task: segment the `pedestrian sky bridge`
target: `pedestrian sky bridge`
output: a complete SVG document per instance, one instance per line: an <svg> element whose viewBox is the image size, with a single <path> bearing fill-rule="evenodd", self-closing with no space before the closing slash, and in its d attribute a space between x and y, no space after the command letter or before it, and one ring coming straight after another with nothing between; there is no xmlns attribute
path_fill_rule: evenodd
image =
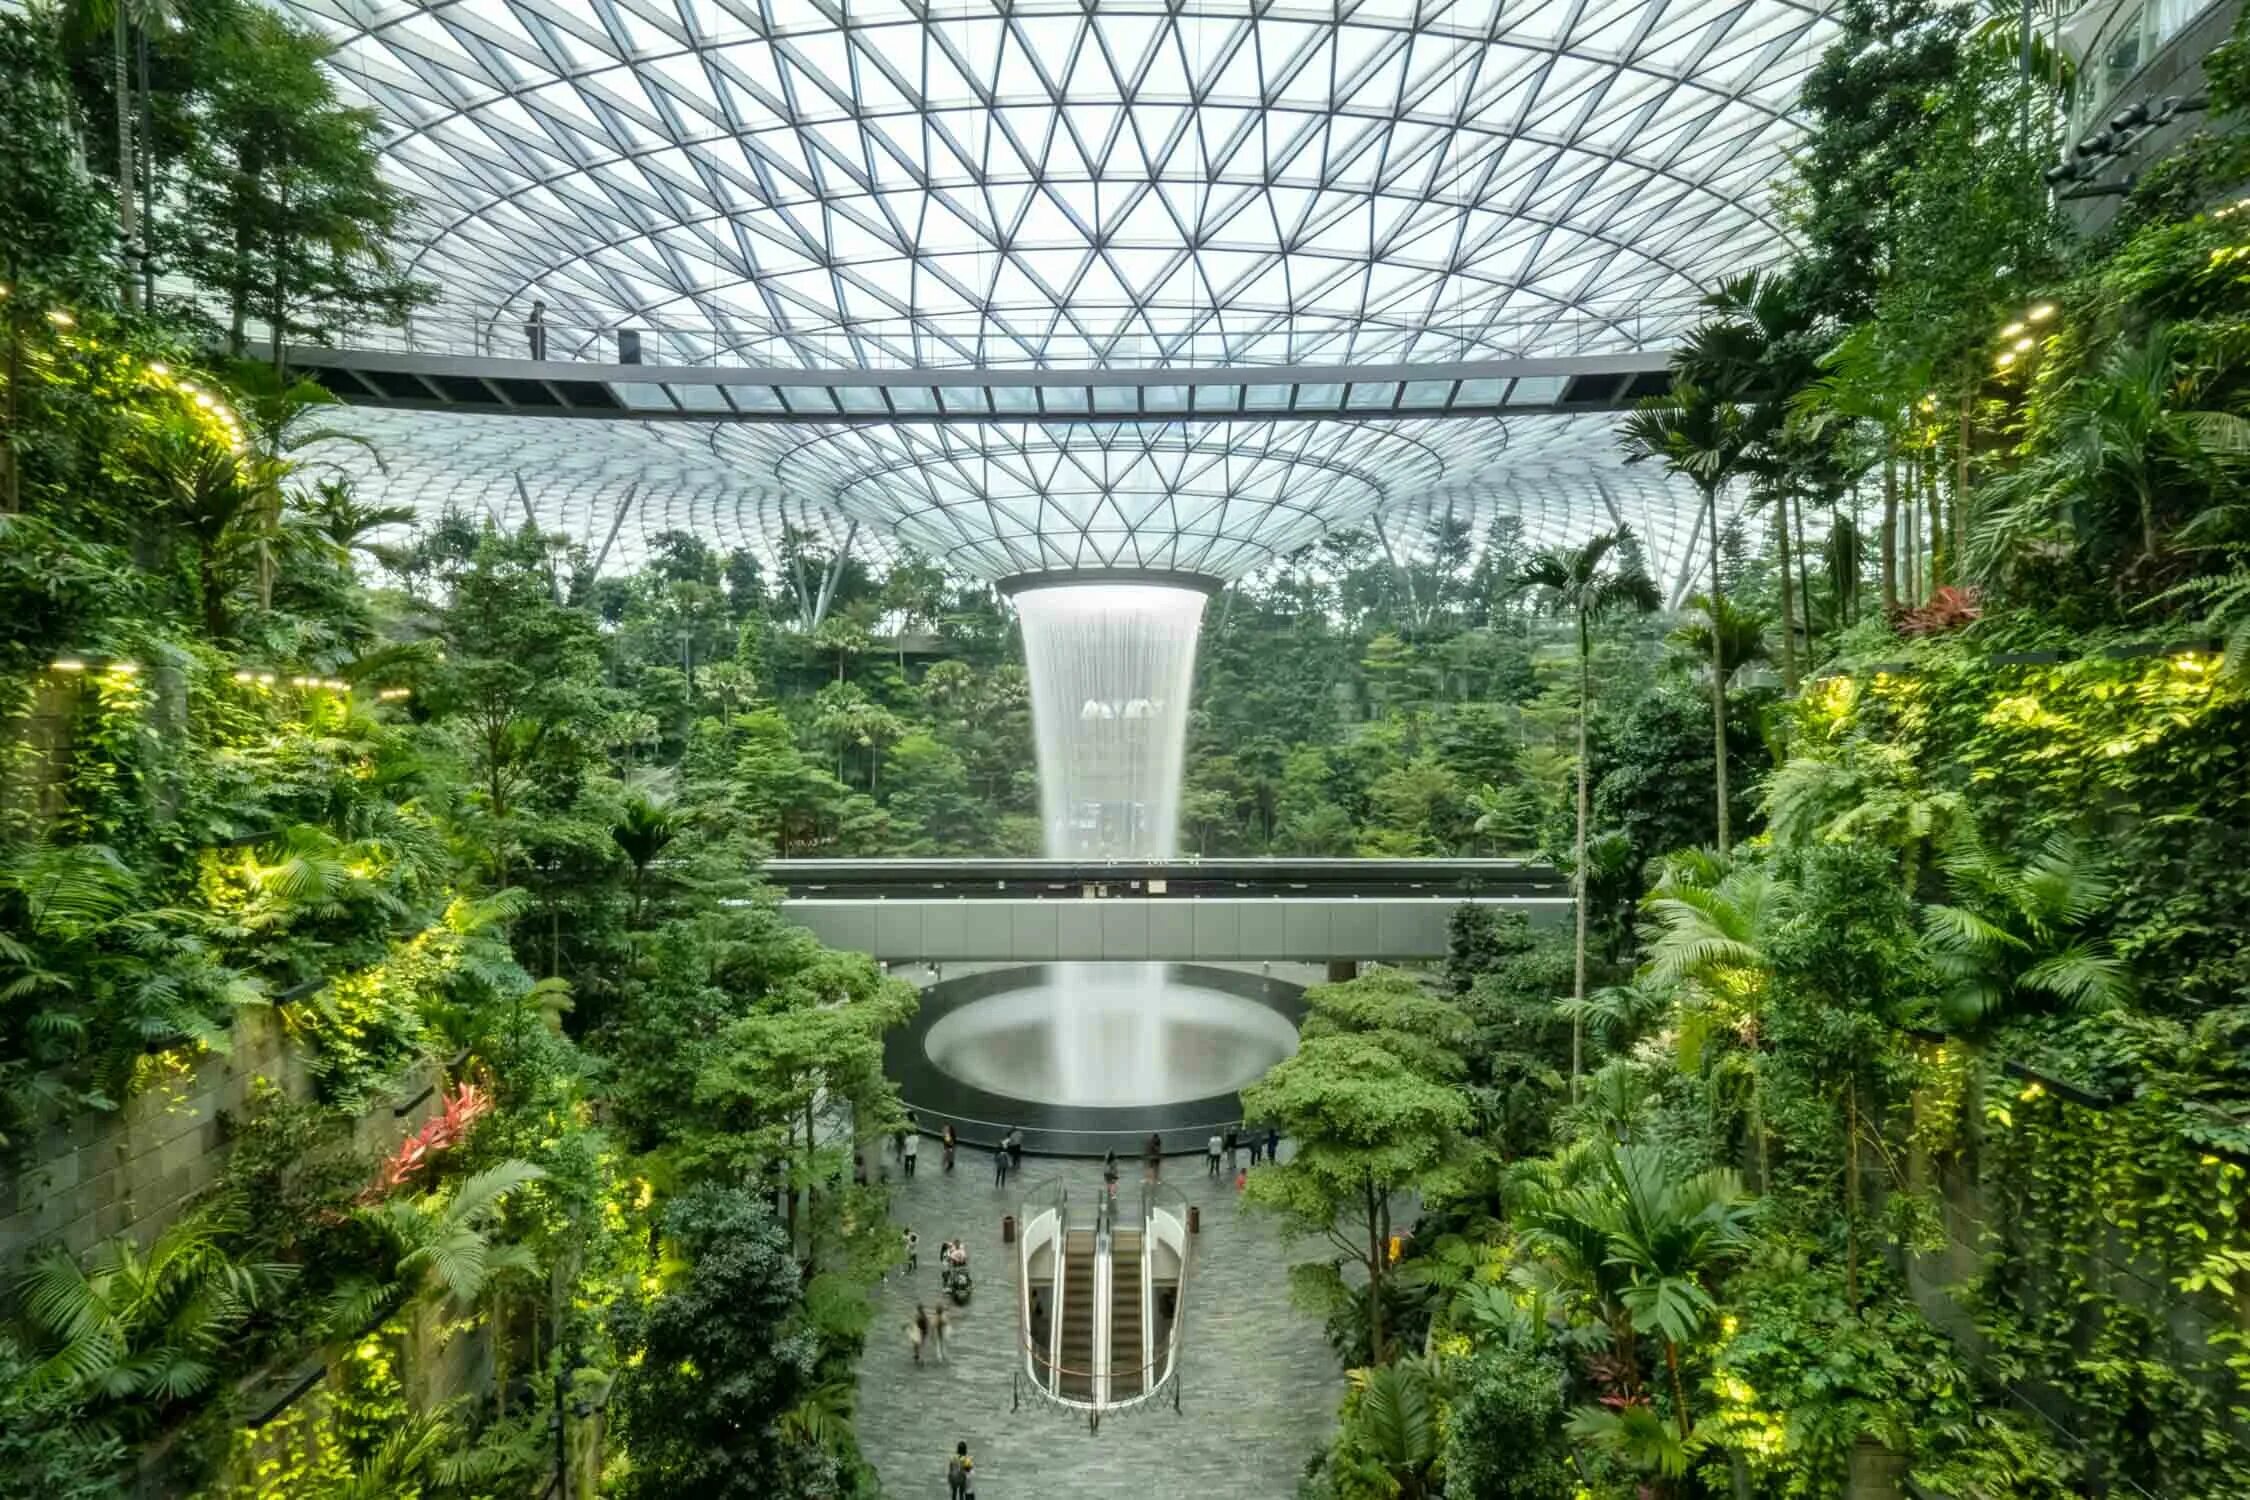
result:
<svg viewBox="0 0 2250 1500"><path fill-rule="evenodd" d="M1465 904L1519 911L1536 923L1562 923L1571 909L1567 880L1552 867L1525 861L1489 859L1424 860L1260 858L1121 862L1026 859L894 860L774 860L763 867L767 879L781 888L785 912L828 944L894 962L995 961L1345 961L1435 959L1447 954L1452 913Z"/></svg>

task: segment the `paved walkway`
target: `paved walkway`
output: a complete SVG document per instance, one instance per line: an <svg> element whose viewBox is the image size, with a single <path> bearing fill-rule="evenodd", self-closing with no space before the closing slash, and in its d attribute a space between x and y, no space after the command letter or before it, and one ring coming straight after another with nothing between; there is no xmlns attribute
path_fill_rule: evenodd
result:
<svg viewBox="0 0 2250 1500"><path fill-rule="evenodd" d="M1208 1179L1201 1157L1168 1159L1165 1176L1201 1209L1183 1344L1181 1405L1108 1413L1097 1435L1081 1419L1030 1401L1011 1413L1014 1249L1000 1244L1000 1218L1020 1203L1020 1191L1061 1175L1077 1190L1099 1191L1099 1163L1029 1159L1006 1193L993 1189L989 1155L964 1152L952 1179L939 1172L939 1148L926 1140L914 1180L899 1182L892 1162L893 1218L920 1234L921 1270L891 1277L878 1291L876 1320L860 1372L858 1435L891 1500L943 1500L945 1459L964 1438L975 1456L978 1500L1145 1500L1156 1495L1203 1500L1290 1500L1305 1462L1330 1433L1343 1379L1318 1325L1288 1301L1286 1267L1321 1253L1321 1241L1291 1242L1270 1219L1243 1215L1232 1184ZM917 1301L936 1307L936 1246L949 1237L967 1237L977 1286L968 1308L946 1307L955 1324L945 1364L913 1365L905 1333ZM1130 1178L1120 1186L1120 1201L1132 1202Z"/></svg>

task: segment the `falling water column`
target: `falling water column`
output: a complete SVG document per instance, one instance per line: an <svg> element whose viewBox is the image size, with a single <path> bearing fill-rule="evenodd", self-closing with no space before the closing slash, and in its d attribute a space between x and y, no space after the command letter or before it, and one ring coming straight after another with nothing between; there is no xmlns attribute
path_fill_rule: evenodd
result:
<svg viewBox="0 0 2250 1500"><path fill-rule="evenodd" d="M1163 859L1175 854L1186 723L1201 616L1211 583L1196 579L1102 579L1085 575L1046 575L1001 585L1015 597L1023 630L1036 737L1046 854L1055 859ZM1056 965L1052 1064L1068 1101L1090 1098L1106 1080L1156 1097L1166 1073L1161 1044L1165 968L1161 963Z"/></svg>
<svg viewBox="0 0 2250 1500"><path fill-rule="evenodd" d="M1064 574L1021 579L1002 586L1015 595L1023 630L1036 735L1046 854L1055 858L1168 859L1175 851L1186 722L1202 611L1211 585L1207 580L1110 581Z"/></svg>

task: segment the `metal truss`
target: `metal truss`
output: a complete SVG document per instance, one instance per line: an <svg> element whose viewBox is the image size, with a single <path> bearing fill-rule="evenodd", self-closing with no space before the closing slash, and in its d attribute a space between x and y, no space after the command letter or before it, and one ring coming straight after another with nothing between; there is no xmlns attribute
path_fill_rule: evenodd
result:
<svg viewBox="0 0 2250 1500"><path fill-rule="evenodd" d="M1438 363L1664 347L1691 320L1693 299L1724 274L1779 255L1784 237L1766 196L1797 131L1789 115L1801 79L1835 31L1822 0L1085 0L280 0L337 39L336 74L392 128L385 170L420 203L411 268L505 329L523 323L535 298L558 325L676 330L675 357L699 362L897 369ZM968 567L1128 556L1148 565L1248 567L1302 530L1348 523L1374 503L1359 482L1310 481L1284 506L1193 469L1197 490L1126 491L1172 472L1144 447L1126 479L1030 500L1015 484L1073 483L1081 456L1106 476L1116 449L1072 426L1057 443L1073 462L1048 472L1003 437L976 464L950 450L941 468L1013 475L965 503L902 468L788 502L944 540ZM1393 482L1383 503L1436 505L1518 495L1591 521L1608 515L1594 474L1615 467L1605 422L1511 415L1459 424L1518 436L1453 440L1417 497ZM767 493L753 471L680 477L680 510L740 502L731 535L775 523L779 502L715 498ZM663 440L630 423L574 424L548 441L598 452L576 466L597 470L637 444L657 462L704 439ZM1234 467L1261 476L1276 462L1272 424L1245 405L1193 433L1252 431L1261 447ZM1303 441L1323 453L1370 441L1365 424L1339 419ZM868 449L915 442L876 423L860 429ZM1508 477L1509 464L1536 432L1543 460ZM668 506L652 484L638 510L650 527ZM1270 537L1238 518L1240 505L1264 506Z"/></svg>

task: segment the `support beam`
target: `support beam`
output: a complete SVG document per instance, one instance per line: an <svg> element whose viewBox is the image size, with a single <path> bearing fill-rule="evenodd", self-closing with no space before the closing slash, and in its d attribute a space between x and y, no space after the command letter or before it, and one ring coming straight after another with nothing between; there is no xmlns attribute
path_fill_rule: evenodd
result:
<svg viewBox="0 0 2250 1500"><path fill-rule="evenodd" d="M833 600L834 592L856 536L859 523L855 520L848 525L845 537L827 567L809 625L809 630L817 630L826 617Z"/></svg>
<svg viewBox="0 0 2250 1500"><path fill-rule="evenodd" d="M598 576L637 496L639 485L637 481L628 487L593 565L592 572Z"/></svg>
<svg viewBox="0 0 2250 1500"><path fill-rule="evenodd" d="M1673 583L1667 595L1667 608L1676 611L1682 607L1684 600L1696 577L1699 545L1704 530L1707 507L1699 501L1695 509L1695 519Z"/></svg>

